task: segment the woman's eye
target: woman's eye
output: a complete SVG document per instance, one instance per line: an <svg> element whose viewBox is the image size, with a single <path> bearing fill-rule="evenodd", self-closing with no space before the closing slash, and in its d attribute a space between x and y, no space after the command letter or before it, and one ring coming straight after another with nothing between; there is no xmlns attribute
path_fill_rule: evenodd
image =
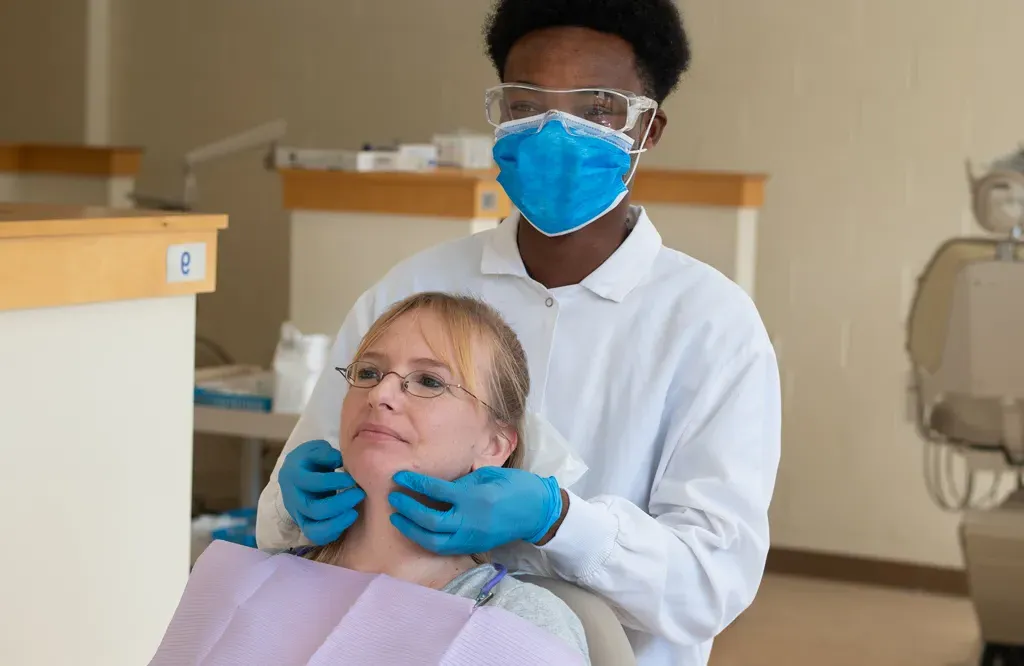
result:
<svg viewBox="0 0 1024 666"><path fill-rule="evenodd" d="M358 370L356 375L358 380L367 381L374 380L378 379L380 373L376 369L368 368L363 368Z"/></svg>
<svg viewBox="0 0 1024 666"><path fill-rule="evenodd" d="M417 378L417 382L426 388L435 389L440 389L446 386L445 382L441 378L427 374L423 374Z"/></svg>

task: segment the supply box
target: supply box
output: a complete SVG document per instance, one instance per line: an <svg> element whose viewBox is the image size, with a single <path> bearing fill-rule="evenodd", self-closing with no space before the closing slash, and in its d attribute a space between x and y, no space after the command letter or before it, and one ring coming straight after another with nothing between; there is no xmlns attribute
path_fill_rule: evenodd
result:
<svg viewBox="0 0 1024 666"><path fill-rule="evenodd" d="M261 412L270 412L272 408L274 389L274 373L255 366L234 365L197 369L195 373L194 405L228 409Z"/></svg>
<svg viewBox="0 0 1024 666"><path fill-rule="evenodd" d="M464 131L460 131L450 134L441 134L435 135L433 141L438 151L437 163L441 166L451 167L469 170L482 170L494 167L493 153L494 139L492 135L480 134Z"/></svg>
<svg viewBox="0 0 1024 666"><path fill-rule="evenodd" d="M432 143L404 144L382 148L367 147L362 150L309 149L289 147L278 147L273 155L276 168L360 172L421 172L435 170L438 166L470 170L481 170L494 168L492 153L494 139L492 135L460 131L455 133L434 135Z"/></svg>
<svg viewBox="0 0 1024 666"><path fill-rule="evenodd" d="M279 168L367 172L399 170L399 155L397 151L366 150L361 151L314 149L305 149L278 147L275 154L275 164Z"/></svg>

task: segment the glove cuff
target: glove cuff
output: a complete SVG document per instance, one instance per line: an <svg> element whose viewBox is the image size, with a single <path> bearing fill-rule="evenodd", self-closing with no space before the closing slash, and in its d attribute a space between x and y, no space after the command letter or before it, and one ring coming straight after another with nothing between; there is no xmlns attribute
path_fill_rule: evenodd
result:
<svg viewBox="0 0 1024 666"><path fill-rule="evenodd" d="M555 477L539 478L548 494L544 502L546 514L538 532L526 541L535 545L544 538L561 515L563 507L563 502L560 487Z"/></svg>

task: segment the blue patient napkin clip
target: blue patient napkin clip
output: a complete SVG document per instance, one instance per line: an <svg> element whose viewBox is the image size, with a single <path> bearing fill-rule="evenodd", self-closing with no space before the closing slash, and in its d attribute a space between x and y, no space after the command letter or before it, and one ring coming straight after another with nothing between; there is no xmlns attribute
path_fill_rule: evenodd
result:
<svg viewBox="0 0 1024 666"><path fill-rule="evenodd" d="M494 589L503 578L507 575L508 571L504 565L498 564L493 564L497 574L486 583L477 596L475 600L474 609L484 606L494 598Z"/></svg>

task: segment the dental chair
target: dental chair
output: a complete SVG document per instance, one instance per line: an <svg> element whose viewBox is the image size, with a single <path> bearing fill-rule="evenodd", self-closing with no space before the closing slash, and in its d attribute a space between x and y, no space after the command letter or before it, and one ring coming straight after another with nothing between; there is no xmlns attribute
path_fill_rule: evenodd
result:
<svg viewBox="0 0 1024 666"><path fill-rule="evenodd" d="M977 180L968 168L974 213L979 223L993 237L957 238L942 244L921 276L908 321L907 348L912 367L911 389L918 431L926 443L926 479L929 492L941 509L962 512L960 536L970 590L985 645L982 666L1024 666L1024 487L1021 482L1024 465L1024 247L1021 242L1024 225L1024 150L996 163L988 174ZM987 492L979 492L983 481L987 482ZM959 485L953 477L963 474Z"/></svg>
<svg viewBox="0 0 1024 666"><path fill-rule="evenodd" d="M528 575L520 577L523 581L535 584L547 589L560 598L579 618L585 631L591 666L636 666L635 657L625 632L610 607L598 596L569 583L559 580Z"/></svg>

